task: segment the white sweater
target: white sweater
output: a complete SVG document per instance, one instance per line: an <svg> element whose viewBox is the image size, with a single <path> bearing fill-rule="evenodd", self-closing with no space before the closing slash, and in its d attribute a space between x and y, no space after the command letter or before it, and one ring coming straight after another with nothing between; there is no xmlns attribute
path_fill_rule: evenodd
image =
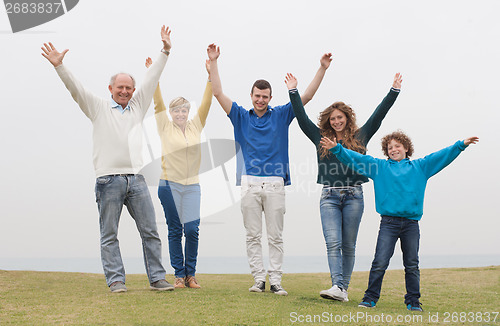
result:
<svg viewBox="0 0 500 326"><path fill-rule="evenodd" d="M55 68L59 76L85 115L93 122L93 159L96 177L113 174L137 174L143 166L142 153L143 135L142 122L153 97L154 92L168 57L162 53L147 71L141 88L137 89L129 102L130 110L126 110L123 114L118 110L112 108L110 100L97 97L88 91L71 73L63 64Z"/></svg>

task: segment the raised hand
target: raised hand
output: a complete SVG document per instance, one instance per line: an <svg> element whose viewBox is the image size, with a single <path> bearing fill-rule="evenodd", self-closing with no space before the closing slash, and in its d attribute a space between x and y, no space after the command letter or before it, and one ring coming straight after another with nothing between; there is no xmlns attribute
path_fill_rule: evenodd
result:
<svg viewBox="0 0 500 326"><path fill-rule="evenodd" d="M213 43L209 45L207 49L207 53L210 60L211 61L217 60L220 54L220 48Z"/></svg>
<svg viewBox="0 0 500 326"><path fill-rule="evenodd" d="M148 57L145 62L145 65L148 69L152 64L153 63L151 58L149 57Z"/></svg>
<svg viewBox="0 0 500 326"><path fill-rule="evenodd" d="M479 138L477 137L470 137L464 140L464 144L467 146L471 144L476 144L479 140Z"/></svg>
<svg viewBox="0 0 500 326"><path fill-rule="evenodd" d="M166 28L164 24L161 29L161 39L162 41L164 46L163 49L169 52L172 46L170 37L171 31L168 26Z"/></svg>
<svg viewBox="0 0 500 326"><path fill-rule="evenodd" d="M210 78L210 60L208 59L206 59L205 65L207 72L209 76L209 80Z"/></svg>
<svg viewBox="0 0 500 326"><path fill-rule="evenodd" d="M328 149L328 150L336 146L337 146L336 138L333 138L333 141L326 137L322 137L320 143L324 149L325 148Z"/></svg>
<svg viewBox="0 0 500 326"><path fill-rule="evenodd" d="M403 81L402 76L400 73L396 73L396 75L395 75L392 87L396 89L401 89L401 85L402 81Z"/></svg>
<svg viewBox="0 0 500 326"><path fill-rule="evenodd" d="M326 53L321 57L320 62L321 66L326 69L328 69L332 60L332 53Z"/></svg>
<svg viewBox="0 0 500 326"><path fill-rule="evenodd" d="M43 56L55 67L56 67L62 64L63 62L64 57L69 50L67 49L66 49L62 52L58 52L51 42L47 43L44 43L44 47L41 47L42 51L43 51L42 56Z"/></svg>
<svg viewBox="0 0 500 326"><path fill-rule="evenodd" d="M297 87L298 82L294 75L290 74L292 73L287 73L287 74L285 77L285 85L286 83L288 90L293 89Z"/></svg>

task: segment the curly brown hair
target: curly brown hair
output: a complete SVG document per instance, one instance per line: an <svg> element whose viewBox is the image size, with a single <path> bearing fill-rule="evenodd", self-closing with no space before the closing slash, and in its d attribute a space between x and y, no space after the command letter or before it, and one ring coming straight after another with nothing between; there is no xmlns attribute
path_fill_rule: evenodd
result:
<svg viewBox="0 0 500 326"><path fill-rule="evenodd" d="M413 154L414 150L413 144L410 138L401 130L398 130L394 132L383 137L381 141L382 149L383 152L385 156L389 158L388 149L388 145L392 139L402 144L407 151L406 156L408 159Z"/></svg>
<svg viewBox="0 0 500 326"><path fill-rule="evenodd" d="M362 153L366 151L365 147L356 136L359 130L356 123L356 115L351 107L343 102L338 101L334 103L321 112L318 119L318 125L322 137L327 137L333 140L336 136L336 132L332 127L330 123L330 116L334 110L338 110L345 114L346 118L346 125L343 131L342 139L344 147L357 152ZM331 155L330 151L321 147L317 150L321 153L320 157L323 158L327 157Z"/></svg>

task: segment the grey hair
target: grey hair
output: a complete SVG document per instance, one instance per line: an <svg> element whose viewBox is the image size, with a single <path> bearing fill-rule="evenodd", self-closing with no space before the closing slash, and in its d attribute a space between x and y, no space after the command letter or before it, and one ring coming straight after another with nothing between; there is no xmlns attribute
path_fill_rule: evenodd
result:
<svg viewBox="0 0 500 326"><path fill-rule="evenodd" d="M112 76L110 79L109 85L113 87L117 77L122 74L126 75L130 77L133 83L133 87L135 88L136 84L136 82L133 76L127 73L121 72Z"/></svg>

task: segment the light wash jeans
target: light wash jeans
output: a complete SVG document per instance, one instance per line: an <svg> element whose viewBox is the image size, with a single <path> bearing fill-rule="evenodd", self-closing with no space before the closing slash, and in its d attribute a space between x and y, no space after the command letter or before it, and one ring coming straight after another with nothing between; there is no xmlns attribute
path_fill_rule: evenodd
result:
<svg viewBox="0 0 500 326"><path fill-rule="evenodd" d="M199 236L200 214L201 190L199 184L184 185L166 180L160 180L158 191L158 195L164 210L168 229L169 252L171 265L174 269L175 276L181 278L188 276L195 276L198 251ZM184 231L185 242L184 255L182 248L182 239Z"/></svg>
<svg viewBox="0 0 500 326"><path fill-rule="evenodd" d="M364 301L372 301L377 302L380 296L381 288L384 275L394 251L397 240L400 239L400 243L403 256L403 263L405 270L405 283L406 287L405 304L413 304L419 301L420 295L420 282L419 259L418 255L419 247L420 234L418 221L400 217L382 216L376 247L376 253L370 270L368 288L365 293Z"/></svg>
<svg viewBox="0 0 500 326"><path fill-rule="evenodd" d="M270 284L273 285L281 283L282 273L282 266L284 253L282 235L283 231L285 208L285 195L284 182L282 178L269 177L253 177L249 180L242 179L241 196L241 208L244 224L246 231L246 239L247 255L252 275L256 281L266 281L266 274L263 263L261 239L262 233L262 214L264 211L269 250L269 267L268 272Z"/></svg>
<svg viewBox="0 0 500 326"><path fill-rule="evenodd" d="M336 285L340 288L347 290L349 285L355 261L355 250L358 231L364 208L363 191L361 186L337 188L327 187L323 188L320 202L320 210L322 226L327 250L328 261L332 282L332 286Z"/></svg>
<svg viewBox="0 0 500 326"><path fill-rule="evenodd" d="M161 241L158 235L154 209L148 187L143 176L138 174L128 174L124 175L109 175L100 177L96 179L95 191L99 214L101 242L101 258L106 279L108 286L117 281L125 282L125 271L120 251L118 237L118 227L123 205L125 205L135 222L142 241L144 261L147 275L150 283L165 279L165 271L161 262Z"/></svg>

